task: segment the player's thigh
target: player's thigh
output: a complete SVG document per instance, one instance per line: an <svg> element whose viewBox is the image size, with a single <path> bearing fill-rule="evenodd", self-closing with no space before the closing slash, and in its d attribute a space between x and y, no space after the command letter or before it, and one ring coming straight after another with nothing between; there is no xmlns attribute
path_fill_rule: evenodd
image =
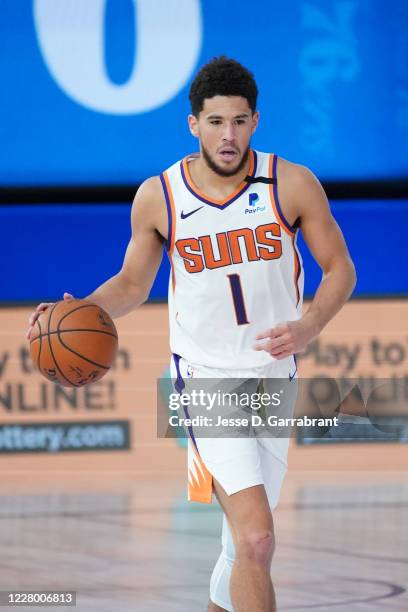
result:
<svg viewBox="0 0 408 612"><path fill-rule="evenodd" d="M213 481L214 490L218 500L227 518L233 537L235 544L242 538L254 533L260 534L265 533L273 533L273 520L265 488L263 484L248 487L230 495L228 495L220 483L215 478Z"/></svg>

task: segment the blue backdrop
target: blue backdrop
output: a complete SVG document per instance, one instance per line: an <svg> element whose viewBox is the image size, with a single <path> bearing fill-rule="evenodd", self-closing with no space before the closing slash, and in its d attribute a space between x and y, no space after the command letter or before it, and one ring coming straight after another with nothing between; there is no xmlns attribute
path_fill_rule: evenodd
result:
<svg viewBox="0 0 408 612"><path fill-rule="evenodd" d="M258 0L252 4L222 0L35 0L29 1L2 0L0 26L1 111L0 116L0 185L106 184L136 183L160 171L197 146L187 129L188 87L197 68L213 56L224 53L243 61L255 73L260 89L261 124L253 145L260 150L272 151L309 166L321 179L403 177L408 169L408 40L408 3L404 0L329 0L294 0L286 3L276 0Z"/></svg>
<svg viewBox="0 0 408 612"><path fill-rule="evenodd" d="M2 282L0 286L0 301L30 300L34 302L61 299L64 290L83 298L106 279L119 271L130 234L130 206L125 204L109 205L55 205L42 206L0 206L0 241L2 248ZM332 210L343 231L357 270L358 280L354 296L373 295L408 295L408 279L404 266L405 229L408 225L408 200L375 201L342 201L332 202ZM314 292L321 278L321 272L301 240L299 244L304 262L306 274L305 292L310 295ZM151 298L166 299L169 268L165 254L162 265L151 293Z"/></svg>

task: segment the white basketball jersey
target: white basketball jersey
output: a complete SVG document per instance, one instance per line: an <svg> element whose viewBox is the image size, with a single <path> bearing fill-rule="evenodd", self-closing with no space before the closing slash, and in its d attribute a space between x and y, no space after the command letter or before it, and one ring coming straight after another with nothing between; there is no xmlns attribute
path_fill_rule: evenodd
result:
<svg viewBox="0 0 408 612"><path fill-rule="evenodd" d="M297 229L291 226L283 216L278 199L277 169L277 156L251 150L249 175L230 196L222 201L211 199L197 189L190 176L189 167L197 156L189 156L174 164L160 176L166 199L169 223L168 253L172 269L169 286L170 345L172 352L193 363L216 368L236 369L262 367L276 360L267 353L253 350L257 335L285 321L296 320L300 317L303 293L303 270L300 255L296 246Z"/></svg>

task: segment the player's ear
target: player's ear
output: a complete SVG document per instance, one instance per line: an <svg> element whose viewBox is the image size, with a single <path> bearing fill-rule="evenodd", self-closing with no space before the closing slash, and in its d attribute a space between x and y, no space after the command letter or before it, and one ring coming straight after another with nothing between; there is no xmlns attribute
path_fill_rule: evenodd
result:
<svg viewBox="0 0 408 612"><path fill-rule="evenodd" d="M259 111L255 111L252 116L252 134L255 132L258 126L260 115Z"/></svg>
<svg viewBox="0 0 408 612"><path fill-rule="evenodd" d="M194 115L190 114L188 117L188 122L190 131L192 135L198 138L199 137L198 124L198 120Z"/></svg>

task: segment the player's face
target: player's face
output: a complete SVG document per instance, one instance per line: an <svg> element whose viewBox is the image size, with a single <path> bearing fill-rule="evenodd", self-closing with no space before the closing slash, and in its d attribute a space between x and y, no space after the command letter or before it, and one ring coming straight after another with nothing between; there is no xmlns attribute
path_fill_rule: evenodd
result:
<svg viewBox="0 0 408 612"><path fill-rule="evenodd" d="M232 176L241 171L247 161L251 137L257 126L259 118L259 112L252 113L247 100L239 96L216 96L205 100L202 110L197 118L192 115L189 116L189 124L192 134L199 138L202 155L208 165L213 171L222 176Z"/></svg>

